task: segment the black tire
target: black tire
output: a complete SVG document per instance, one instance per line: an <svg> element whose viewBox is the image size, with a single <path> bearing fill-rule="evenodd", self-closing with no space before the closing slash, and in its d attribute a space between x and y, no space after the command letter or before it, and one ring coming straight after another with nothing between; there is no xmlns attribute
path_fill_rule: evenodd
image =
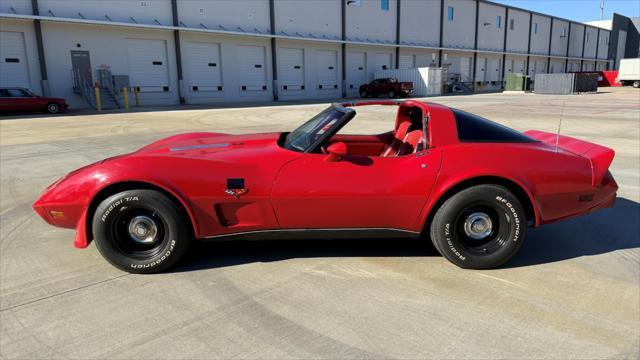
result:
<svg viewBox="0 0 640 360"><path fill-rule="evenodd" d="M640 88L640 81L634 81L632 85L635 88Z"/></svg>
<svg viewBox="0 0 640 360"><path fill-rule="evenodd" d="M181 207L165 195L155 190L128 190L111 196L100 203L95 212L92 225L93 233L97 248L104 258L117 268L132 273L144 274L160 272L167 269L176 263L185 253L192 237L188 218Z"/></svg>
<svg viewBox="0 0 640 360"><path fill-rule="evenodd" d="M396 96L396 92L394 90L390 90L388 93L388 97L391 98L395 98Z"/></svg>
<svg viewBox="0 0 640 360"><path fill-rule="evenodd" d="M506 188L496 185L478 185L463 190L455 194L445 201L437 211L430 226L430 233L432 242L440 254L459 267L471 269L485 269L498 267L512 258L521 246L525 236L527 223L524 209L517 198ZM486 228L488 223L489 234Z"/></svg>
<svg viewBox="0 0 640 360"><path fill-rule="evenodd" d="M368 94L366 90L361 90L359 93L361 98L367 98L368 96Z"/></svg>
<svg viewBox="0 0 640 360"><path fill-rule="evenodd" d="M58 104L54 103L50 103L46 105L45 111L50 114L55 114L59 112L60 112L60 108Z"/></svg>

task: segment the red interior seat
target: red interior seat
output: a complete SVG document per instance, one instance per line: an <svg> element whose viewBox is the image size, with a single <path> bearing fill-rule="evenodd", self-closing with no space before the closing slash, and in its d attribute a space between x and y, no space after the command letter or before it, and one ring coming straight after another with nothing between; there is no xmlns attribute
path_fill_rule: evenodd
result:
<svg viewBox="0 0 640 360"><path fill-rule="evenodd" d="M402 146L409 129L411 125L411 121L407 121L400 123L395 131L393 140L390 145L389 143L383 150L380 155L382 157L390 157L397 156L397 152Z"/></svg>
<svg viewBox="0 0 640 360"><path fill-rule="evenodd" d="M419 145L423 138L422 119L422 115L419 108L409 107L405 108L401 107L399 110L397 127L394 133L394 137L391 143L384 148L380 155L382 157L394 157L401 156L413 153L417 151Z"/></svg>

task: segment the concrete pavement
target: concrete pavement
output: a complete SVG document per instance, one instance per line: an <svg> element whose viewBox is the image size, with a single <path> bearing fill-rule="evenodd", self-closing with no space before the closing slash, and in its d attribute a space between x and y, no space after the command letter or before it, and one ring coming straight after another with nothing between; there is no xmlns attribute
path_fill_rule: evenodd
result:
<svg viewBox="0 0 640 360"><path fill-rule="evenodd" d="M205 109L46 117L35 115L19 119L0 119L0 355L1 359L66 358L191 358L512 358L640 358L640 91L611 88L596 94L573 96L493 94L428 99L473 112L520 130L537 129L555 132L562 116L562 133L614 148L617 154L611 169L621 188L616 207L530 231L518 255L503 268L486 271L462 270L450 264L427 243L408 240L197 243L174 272L149 276L129 275L110 266L92 245L83 251L72 248L74 232L47 226L29 207L47 185L68 171L97 160L136 149L156 139L179 132L208 131L239 133L291 130L326 105L322 104L232 109ZM358 109L359 115L343 132L375 133L391 129L393 112L388 108Z"/></svg>

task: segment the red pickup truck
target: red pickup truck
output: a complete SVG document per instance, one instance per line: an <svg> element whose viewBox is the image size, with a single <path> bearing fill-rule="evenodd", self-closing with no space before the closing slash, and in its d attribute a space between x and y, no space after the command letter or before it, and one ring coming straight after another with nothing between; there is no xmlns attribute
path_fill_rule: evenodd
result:
<svg viewBox="0 0 640 360"><path fill-rule="evenodd" d="M408 96L413 92L414 86L412 82L399 82L394 78L382 78L380 79L376 79L368 84L361 85L359 89L359 93L361 97L365 98L369 96L384 95L388 96L389 98L393 98L397 96Z"/></svg>

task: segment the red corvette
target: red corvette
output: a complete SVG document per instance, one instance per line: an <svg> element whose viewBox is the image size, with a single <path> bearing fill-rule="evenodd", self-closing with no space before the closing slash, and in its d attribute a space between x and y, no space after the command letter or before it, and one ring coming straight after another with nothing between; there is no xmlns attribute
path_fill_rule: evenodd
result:
<svg viewBox="0 0 640 360"><path fill-rule="evenodd" d="M117 268L134 273L150 273L167 269L181 258L192 239L223 239L393 237L430 238L441 255L460 267L480 269L497 267L510 259L523 243L526 229L612 206L615 202L617 185L608 169L614 157L614 150L581 140L538 131L518 132L469 113L436 104L413 101L378 101L332 105L292 132L245 135L232 135L217 133L189 133L162 139L130 154L110 158L71 172L51 185L32 207L50 225L76 229L75 247L84 248L93 238L102 255ZM394 130L378 135L348 135L337 132L356 116L355 107L364 105L398 105L397 118L388 125Z"/></svg>

